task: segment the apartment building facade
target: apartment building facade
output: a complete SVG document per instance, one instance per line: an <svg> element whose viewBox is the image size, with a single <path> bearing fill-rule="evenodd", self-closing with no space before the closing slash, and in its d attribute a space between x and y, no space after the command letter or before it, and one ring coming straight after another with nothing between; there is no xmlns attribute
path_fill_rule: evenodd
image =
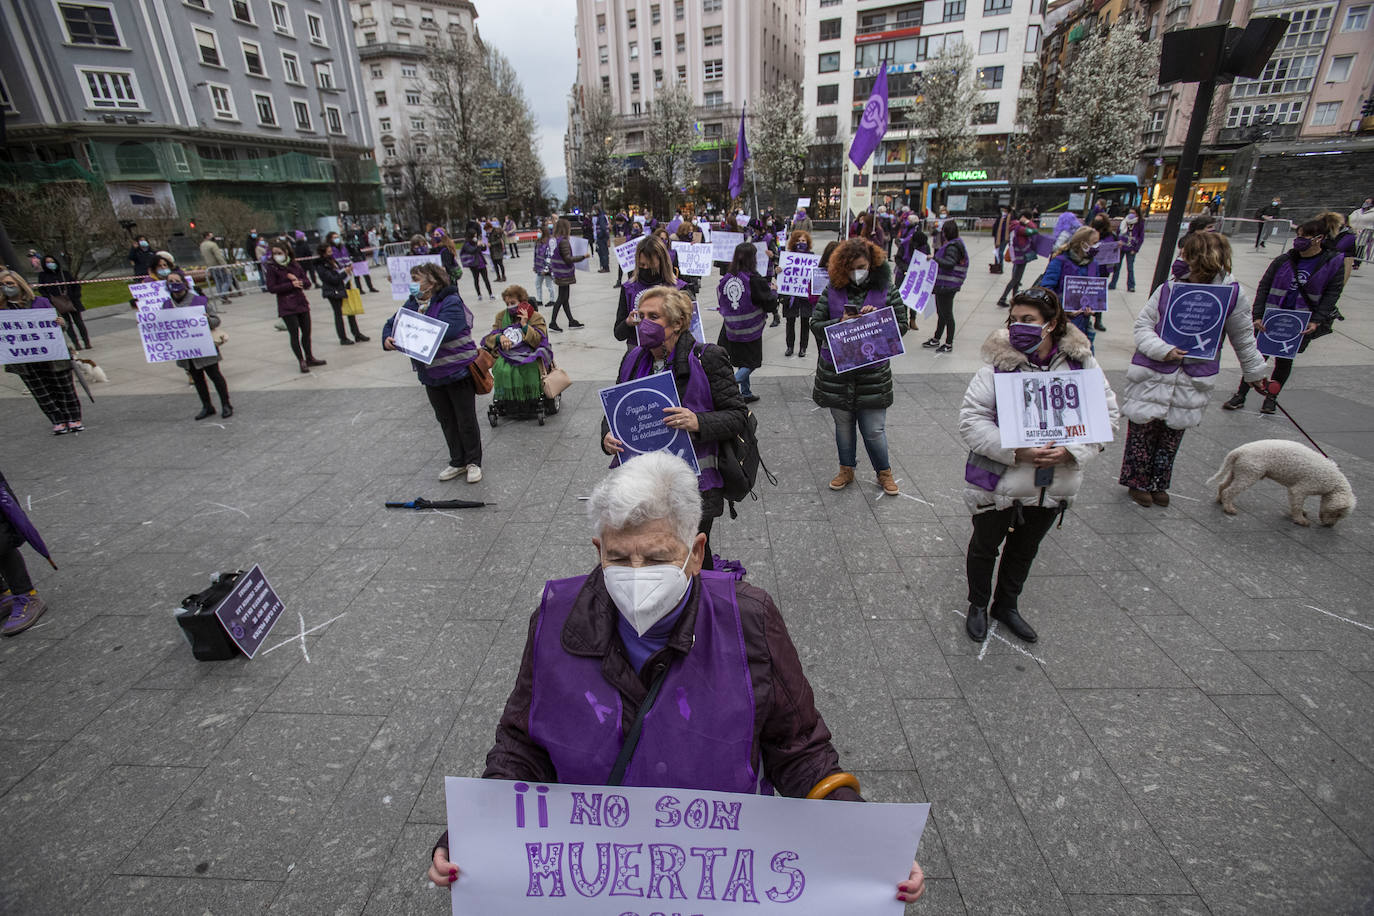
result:
<svg viewBox="0 0 1374 916"><path fill-rule="evenodd" d="M354 212L374 212L380 204L370 131L362 110L360 81L345 0L127 0L120 2L10 0L0 5L0 108L4 113L8 142L0 158L0 171L20 181L75 179L103 182L117 209L136 214L142 208L172 208L180 218L194 219L197 198L214 193L237 198L275 216L281 227L314 224L334 218L342 198Z"/></svg>
<svg viewBox="0 0 1374 916"><path fill-rule="evenodd" d="M873 158L871 182L873 199L919 204L923 183L934 183L939 176L925 174L925 146L912 126L912 115L922 93L924 68L948 45L963 43L972 47L979 102L970 116L976 131L980 161L988 163L989 177L997 177L995 161L1016 121L1018 96L1031 75L1042 41L1044 0L929 0L875 3L871 0L807 0L804 96L815 140L806 175L806 185L820 218L834 218L842 205L847 150L884 61L887 67L890 123L886 138Z"/></svg>
<svg viewBox="0 0 1374 916"><path fill-rule="evenodd" d="M698 133L694 159L701 168L701 177L689 192L689 203L720 198L720 190L727 183L741 109L781 83L801 84L804 0L577 0L578 85L574 88L571 106L579 110L593 92L609 99L619 121L619 148L627 158L626 190L633 199L644 195L635 188L656 95L674 85L684 85L696 103ZM581 121L574 110L565 147L570 182L577 173L575 160L581 139L571 137L572 125Z"/></svg>

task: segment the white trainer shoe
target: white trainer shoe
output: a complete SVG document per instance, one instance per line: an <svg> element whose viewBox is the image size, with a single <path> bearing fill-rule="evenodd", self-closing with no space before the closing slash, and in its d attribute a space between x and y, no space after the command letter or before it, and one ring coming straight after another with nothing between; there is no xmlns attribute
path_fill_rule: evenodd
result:
<svg viewBox="0 0 1374 916"><path fill-rule="evenodd" d="M476 465L469 465L466 469L466 481L470 484L482 481L482 471L480 466Z"/></svg>
<svg viewBox="0 0 1374 916"><path fill-rule="evenodd" d="M438 476L439 481L448 481L456 478L468 470L466 466L458 467L450 465L445 468Z"/></svg>

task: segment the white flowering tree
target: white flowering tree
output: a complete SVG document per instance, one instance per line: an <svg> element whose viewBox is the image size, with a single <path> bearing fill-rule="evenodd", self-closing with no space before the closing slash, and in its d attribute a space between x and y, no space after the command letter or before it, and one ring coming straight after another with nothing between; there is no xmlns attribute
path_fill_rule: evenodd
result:
<svg viewBox="0 0 1374 916"><path fill-rule="evenodd" d="M578 166L577 183L583 192L591 191L600 205L610 207L608 196L612 189L622 185L625 171L624 157L620 147L622 133L608 94L588 90L583 110L581 154Z"/></svg>
<svg viewBox="0 0 1374 916"><path fill-rule="evenodd" d="M669 213L693 166L693 148L698 136L695 118L695 105L692 97L685 85L679 83L656 95L646 134L646 149L643 155L644 177L662 192Z"/></svg>
<svg viewBox="0 0 1374 916"><path fill-rule="evenodd" d="M971 120L980 95L974 80L973 51L967 43L960 42L952 45L947 44L937 57L931 59L922 74L923 87L912 117L914 123L926 145L925 173L927 182L933 180L937 183L937 200L943 200L942 187L946 173L965 167L973 161L975 133Z"/></svg>
<svg viewBox="0 0 1374 916"><path fill-rule="evenodd" d="M795 191L812 143L799 85L789 82L782 82L762 95L753 108L749 132L749 145L751 166L769 194L774 208L778 208L778 194L782 191Z"/></svg>

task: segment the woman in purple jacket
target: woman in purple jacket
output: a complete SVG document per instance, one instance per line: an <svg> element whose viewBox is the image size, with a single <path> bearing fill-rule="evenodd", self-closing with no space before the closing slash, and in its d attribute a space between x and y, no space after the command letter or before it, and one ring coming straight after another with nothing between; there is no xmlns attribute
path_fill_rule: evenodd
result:
<svg viewBox="0 0 1374 916"><path fill-rule="evenodd" d="M1127 292L1135 292L1135 283L1134 260L1143 243L1144 233L1144 223L1138 207L1132 206L1122 220L1119 227L1120 257L1112 274L1108 289L1115 289L1120 278L1122 262L1127 265Z"/></svg>
<svg viewBox="0 0 1374 916"><path fill-rule="evenodd" d="M287 328L291 348L298 361L300 373L309 373L310 367L326 365L326 361L314 357L311 342L311 328L309 303L303 291L312 287L303 267L294 258L294 246L283 237L272 243L264 272L265 288L277 296L277 311Z"/></svg>

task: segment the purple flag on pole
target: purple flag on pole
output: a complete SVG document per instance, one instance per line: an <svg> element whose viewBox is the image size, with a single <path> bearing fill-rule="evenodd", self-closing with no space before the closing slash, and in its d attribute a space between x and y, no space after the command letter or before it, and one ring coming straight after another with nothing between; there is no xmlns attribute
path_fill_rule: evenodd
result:
<svg viewBox="0 0 1374 916"><path fill-rule="evenodd" d="M885 59L881 65L879 74L872 93L864 109L859 128L856 133L849 152L849 158L856 168L862 170L866 162L878 147L886 132L889 123L888 110L887 64Z"/></svg>
<svg viewBox="0 0 1374 916"><path fill-rule="evenodd" d="M731 198L739 197L744 187L744 166L749 157L745 133L745 113L742 108L735 154L732 166L728 187Z"/></svg>

